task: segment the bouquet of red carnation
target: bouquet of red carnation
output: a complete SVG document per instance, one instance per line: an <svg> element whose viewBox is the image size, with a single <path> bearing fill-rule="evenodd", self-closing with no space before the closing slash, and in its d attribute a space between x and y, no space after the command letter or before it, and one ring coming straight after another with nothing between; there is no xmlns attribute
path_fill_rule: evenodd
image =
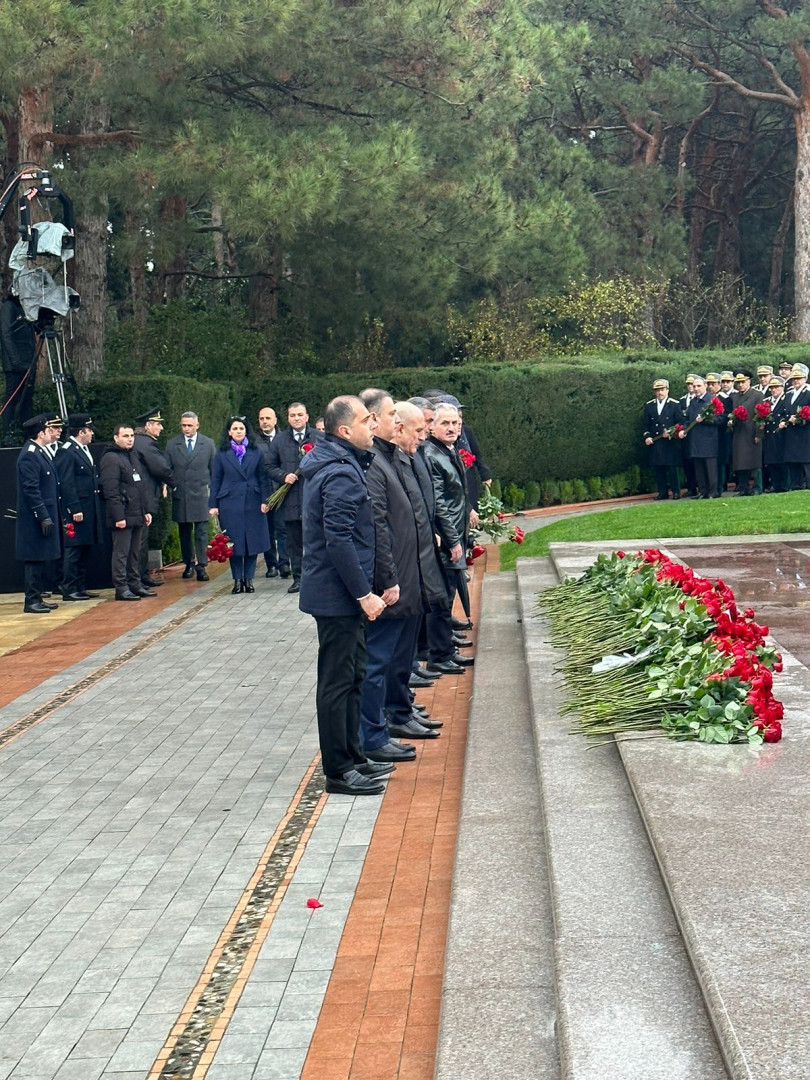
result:
<svg viewBox="0 0 810 1080"><path fill-rule="evenodd" d="M466 468L472 467L476 460L476 456L466 449L461 447L458 452L462 462Z"/></svg>
<svg viewBox="0 0 810 1080"><path fill-rule="evenodd" d="M723 403L719 398L713 397L710 401L701 411L698 415L688 426L684 428L680 425L676 425L671 431L676 437L680 437L682 431L684 436L688 434L696 425L699 422L707 422L711 424L715 422L717 417L722 415L725 411Z"/></svg>
<svg viewBox="0 0 810 1080"><path fill-rule="evenodd" d="M747 422L750 418L748 411L744 406L738 406L733 409L729 422L729 426L733 426L736 422L740 424Z"/></svg>
<svg viewBox="0 0 810 1080"><path fill-rule="evenodd" d="M467 566L471 566L474 564L474 560L480 557L485 551L485 547L479 544L474 544L466 559Z"/></svg>
<svg viewBox="0 0 810 1080"><path fill-rule="evenodd" d="M74 539L76 534L75 529L73 522L69 522L65 524L65 534L68 539Z"/></svg>
<svg viewBox="0 0 810 1080"><path fill-rule="evenodd" d="M802 406L798 411L790 417L790 423L799 426L804 426L810 419L810 406Z"/></svg>
<svg viewBox="0 0 810 1080"><path fill-rule="evenodd" d="M771 414L771 406L769 401L764 401L755 404L755 424L759 429L765 425Z"/></svg>
<svg viewBox="0 0 810 1080"><path fill-rule="evenodd" d="M268 511L277 509L283 502L290 489L291 485L287 483L284 483L264 501ZM298 447L302 458L313 449L316 444L308 442ZM297 478L301 471L297 469L294 474Z"/></svg>
<svg viewBox="0 0 810 1080"><path fill-rule="evenodd" d="M234 546L232 542L225 532L219 531L211 540L207 548L207 554L209 561L224 563L230 558L233 553Z"/></svg>

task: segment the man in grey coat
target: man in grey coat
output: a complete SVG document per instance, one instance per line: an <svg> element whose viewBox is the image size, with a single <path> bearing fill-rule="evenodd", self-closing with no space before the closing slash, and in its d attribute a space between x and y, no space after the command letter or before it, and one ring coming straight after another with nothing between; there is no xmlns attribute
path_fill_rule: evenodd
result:
<svg viewBox="0 0 810 1080"><path fill-rule="evenodd" d="M199 432L199 419L194 412L189 411L182 414L180 423L181 433L168 440L165 452L171 465L175 485L172 494L172 518L178 524L181 552L185 565L182 577L187 580L196 575L198 581L210 580L206 570L208 560L207 551L211 470L216 452L215 442Z"/></svg>

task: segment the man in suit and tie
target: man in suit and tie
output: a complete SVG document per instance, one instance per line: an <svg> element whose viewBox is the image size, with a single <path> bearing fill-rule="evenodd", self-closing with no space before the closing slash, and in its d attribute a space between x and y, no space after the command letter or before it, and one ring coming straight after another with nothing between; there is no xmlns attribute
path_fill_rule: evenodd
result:
<svg viewBox="0 0 810 1080"><path fill-rule="evenodd" d="M289 578L291 573L286 543L286 529L279 510L270 509L267 513L267 518L269 537L269 547L264 553L266 568L265 576L269 578L281 577ZM279 433L276 413L270 406L264 406L258 412L258 426L256 432L257 444L263 451L267 460L272 445ZM273 483L273 490L277 489L278 483Z"/></svg>
<svg viewBox="0 0 810 1080"><path fill-rule="evenodd" d="M213 440L199 432L199 419L196 413L189 411L182 413L180 423L181 433L172 437L167 444L165 453L170 465L174 486L172 492L172 518L178 525L181 553L185 566L182 577L189 580L195 573L198 581L210 580L206 570L208 562L207 551L211 470L216 452L216 446Z"/></svg>
<svg viewBox="0 0 810 1080"><path fill-rule="evenodd" d="M55 464L61 487L62 516L66 528L61 592L63 601L82 601L94 598L97 594L89 593L86 588L86 578L93 546L104 543L105 535L102 506L100 499L100 479L97 467L89 449L94 437L93 421L90 415L76 413L68 417L69 438L55 458Z"/></svg>
<svg viewBox="0 0 810 1080"><path fill-rule="evenodd" d="M22 424L27 439L17 461L17 514L15 534L15 557L24 563L25 613L47 613L59 605L46 603L43 598L45 564L61 557L61 545L59 503L59 482L53 460L47 448L58 438L56 431L61 432L62 420L56 416L41 413Z"/></svg>
<svg viewBox="0 0 810 1080"><path fill-rule="evenodd" d="M273 441L267 455L267 462L271 478L279 485L289 484L290 488L280 507L280 514L286 528L287 548L294 581L287 591L294 594L300 591L301 567L303 548L302 523L303 489L304 480L297 474L307 446L313 446L323 438L322 434L308 424L309 418L305 404L294 402L288 406L288 428L278 434Z"/></svg>

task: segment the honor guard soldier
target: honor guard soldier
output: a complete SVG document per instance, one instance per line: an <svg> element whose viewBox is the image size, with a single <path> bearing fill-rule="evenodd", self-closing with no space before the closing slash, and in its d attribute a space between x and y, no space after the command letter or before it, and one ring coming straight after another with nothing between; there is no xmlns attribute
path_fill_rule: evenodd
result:
<svg viewBox="0 0 810 1080"><path fill-rule="evenodd" d="M789 469L791 491L810 487L810 423L802 421L800 413L803 407L810 406L810 386L808 386L808 365L798 363L793 366L791 373L792 387L785 395L787 418L787 425L784 431L785 437L785 459Z"/></svg>
<svg viewBox="0 0 810 1080"><path fill-rule="evenodd" d="M148 502L148 510L152 518L157 513L161 497L166 495L166 487L173 487L173 475L170 462L159 446L157 441L163 430L164 424L160 409L156 407L135 418L136 425L134 443L135 456L140 459L143 486ZM149 527L143 529L140 541L139 560L140 582L147 589L164 584L150 576L148 560L149 544Z"/></svg>
<svg viewBox="0 0 810 1080"><path fill-rule="evenodd" d="M63 444L55 460L61 487L62 514L65 525L62 597L63 601L82 601L95 598L98 594L86 592L86 577L93 546L104 543L103 507L101 503L99 473L90 451L90 445L94 439L93 420L89 414L75 413L68 417L69 440Z"/></svg>
<svg viewBox="0 0 810 1080"><path fill-rule="evenodd" d="M670 489L674 499L680 499L680 487L678 477L679 444L677 439L670 437L669 431L682 421L682 414L678 402L669 397L669 382L664 379L656 379L653 384L654 398L645 404L643 419L643 436L645 444L648 448L650 465L654 470L658 492L656 499L660 501L667 500Z"/></svg>
<svg viewBox="0 0 810 1080"><path fill-rule="evenodd" d="M756 373L758 380L758 388L766 399L770 394L770 381L774 374L773 366L763 364L757 367Z"/></svg>
<svg viewBox="0 0 810 1080"><path fill-rule="evenodd" d="M786 402L784 392L784 380L779 376L773 376L769 383L769 395L765 400L769 403L770 413L762 423L763 471L767 468L772 490L777 493L786 491L788 483L788 467L785 460L785 424L787 419Z"/></svg>
<svg viewBox="0 0 810 1080"><path fill-rule="evenodd" d="M27 438L17 462L17 514L15 536L16 558L24 563L24 586L25 590L24 613L47 613L59 605L47 603L43 600L44 575L46 563L61 557L61 545L59 505L59 482L54 463L47 449L58 436L56 432L61 431L62 421L57 415L39 414L22 425Z"/></svg>

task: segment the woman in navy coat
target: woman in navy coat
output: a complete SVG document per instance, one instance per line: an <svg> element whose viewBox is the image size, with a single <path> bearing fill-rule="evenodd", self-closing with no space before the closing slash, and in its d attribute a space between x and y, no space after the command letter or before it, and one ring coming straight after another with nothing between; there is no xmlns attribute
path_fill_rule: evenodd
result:
<svg viewBox="0 0 810 1080"><path fill-rule="evenodd" d="M269 535L266 513L271 484L265 457L248 428L244 416L232 416L226 423L222 442L213 463L209 504L209 512L212 517L219 515L221 527L233 543L233 553L230 560L232 576L234 580L233 593L254 592L253 580L258 555L269 547Z"/></svg>

